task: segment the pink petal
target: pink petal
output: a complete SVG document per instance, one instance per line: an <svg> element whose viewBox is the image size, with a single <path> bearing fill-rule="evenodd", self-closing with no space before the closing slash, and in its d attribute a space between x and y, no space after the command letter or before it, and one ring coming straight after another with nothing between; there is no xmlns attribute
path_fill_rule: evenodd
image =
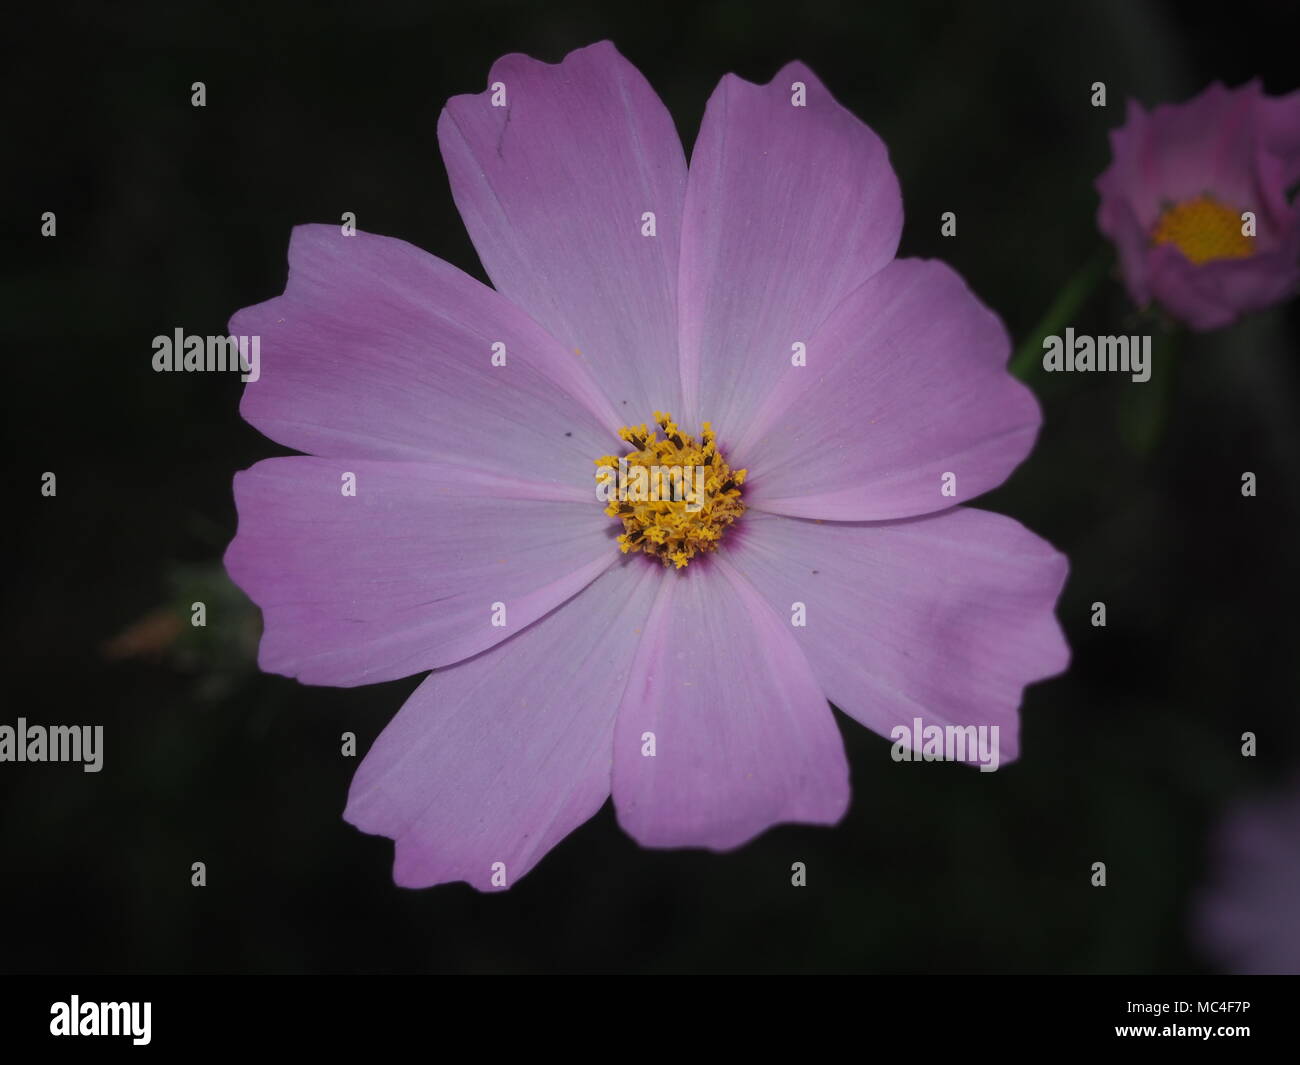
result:
<svg viewBox="0 0 1300 1065"><path fill-rule="evenodd" d="M1195 265L1173 246L1165 245L1150 249L1148 263L1150 292L1169 312L1195 330L1208 331L1229 325L1243 314L1265 308L1290 296L1300 284L1300 229L1294 221L1281 247L1271 251L1262 251L1246 258L1217 260Z"/></svg>
<svg viewBox="0 0 1300 1065"><path fill-rule="evenodd" d="M232 334L261 336L261 377L246 384L240 412L252 425L286 446L316 454L378 459L448 461L514 476L525 459L540 477L573 483L591 475L591 460L606 452L620 423L581 365L523 313L492 290L445 263L404 242L363 233L345 237L336 226L297 226L289 248L290 274L284 295L238 312L231 321ZM492 365L492 345L505 344L505 366Z"/></svg>
<svg viewBox="0 0 1300 1065"><path fill-rule="evenodd" d="M1129 203L1143 231L1149 233L1167 204L1195 198L1209 192L1228 205L1244 209L1257 203L1253 163L1258 136L1256 117L1262 89L1255 81L1230 91L1217 82L1184 103L1158 105L1149 113L1133 100L1128 102L1125 125L1111 132L1112 165L1096 182L1104 200L1115 199Z"/></svg>
<svg viewBox="0 0 1300 1065"><path fill-rule="evenodd" d="M231 577L263 609L265 629L258 659L262 668L310 683L347 686L389 680L459 661L516 633L578 592L618 559L611 526L593 492L478 474L455 466L298 457L268 459L235 476L239 528L224 560ZM356 474L356 497L342 495L344 472ZM505 604L504 625L493 624L495 603Z"/></svg>
<svg viewBox="0 0 1300 1065"><path fill-rule="evenodd" d="M680 294L682 376L687 405L679 418L686 426L710 419L724 444L731 439L790 363L793 343L808 342L835 305L893 258L902 226L902 198L883 143L871 130L836 102L812 72L799 63L790 63L765 87L727 75L711 97L691 160L682 243ZM806 107L792 106L792 85L799 81L806 87Z"/></svg>
<svg viewBox="0 0 1300 1065"><path fill-rule="evenodd" d="M1258 103L1264 148L1281 162L1281 182L1285 186L1300 180L1300 88L1283 96L1271 97L1263 94Z"/></svg>
<svg viewBox="0 0 1300 1065"><path fill-rule="evenodd" d="M455 201L486 270L497 289L526 310L594 371L619 413L641 422L655 409L674 409L680 393L676 360L676 291L680 224L686 177L685 157L670 115L640 73L607 41L570 53L560 65L548 65L521 55L508 55L493 65L485 92L452 98L438 122L438 136ZM655 236L642 236L644 213L655 214ZM493 106L494 84L503 87L506 106Z"/></svg>
<svg viewBox="0 0 1300 1065"><path fill-rule="evenodd" d="M530 870L559 840L596 813L609 794L614 718L661 571L639 558L609 569L577 599L515 636L507 646L430 675L379 737L354 776L345 818L362 830L396 839L394 878L399 885L415 888L461 879L481 890L509 887ZM492 882L493 863L504 863L504 884Z"/></svg>
<svg viewBox="0 0 1300 1065"><path fill-rule="evenodd" d="M1237 799L1211 828L1208 850L1208 882L1201 887L1192 910L1191 930L1200 945L1226 972L1246 974L1294 974L1300 971L1300 923L1297 919L1297 899L1300 895L1300 779L1291 779L1282 791Z"/></svg>
<svg viewBox="0 0 1300 1065"><path fill-rule="evenodd" d="M621 826L645 846L700 846L721 850L736 847L777 822L835 823L846 809L849 791L846 757L834 718L802 652L782 621L727 564L716 557L698 561L683 571L664 575L619 713L615 737L613 792ZM655 755L646 757L647 733L654 733Z"/></svg>
<svg viewBox="0 0 1300 1065"><path fill-rule="evenodd" d="M1013 759L1018 751L1019 706L1025 685L1065 670L1070 653L1052 611L1067 573L1067 559L1009 517L973 509L957 508L941 514L880 524L825 523L763 515L746 515L731 557L775 609L789 619L793 602L805 604L805 627L788 626L804 651L826 696L839 708L882 736L920 716L927 725L999 725L1002 761Z"/></svg>
<svg viewBox="0 0 1300 1065"><path fill-rule="evenodd" d="M751 471L744 499L753 507L777 513L838 520L879 520L937 511L982 494L1002 482L1032 449L1041 416L1033 394L1005 371L1011 344L999 319L977 300L954 270L936 261L896 260L854 292L809 339L807 366L787 365L766 403L756 412L727 458ZM944 495L945 474L955 474L955 495Z"/></svg>
<svg viewBox="0 0 1300 1065"><path fill-rule="evenodd" d="M1099 178L1098 187L1103 197L1097 211L1097 224L1100 231L1111 239L1117 251L1121 275L1130 298L1137 307L1145 308L1151 300L1149 269L1151 246L1149 234L1141 225L1131 204L1124 198L1107 194Z"/></svg>

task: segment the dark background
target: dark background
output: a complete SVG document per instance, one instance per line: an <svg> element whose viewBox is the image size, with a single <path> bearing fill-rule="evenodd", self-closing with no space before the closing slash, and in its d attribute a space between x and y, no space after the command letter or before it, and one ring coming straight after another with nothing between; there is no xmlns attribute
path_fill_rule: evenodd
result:
<svg viewBox="0 0 1300 1065"><path fill-rule="evenodd" d="M734 854L644 851L619 832L609 804L507 894L484 896L461 884L412 893L390 884L391 842L358 833L340 819L355 760L339 757L339 733L355 730L363 752L419 679L348 690L307 687L254 669L258 613L225 578L218 561L235 528L231 474L281 450L240 421L235 377L153 373L151 339L162 332L222 333L232 311L282 292L290 227L355 211L360 228L405 239L483 277L451 200L434 134L447 97L483 88L492 61L515 50L556 62L569 50L608 36L648 76L691 145L710 91L726 71L765 82L790 58L808 61L842 102L884 137L901 180L907 214L901 254L945 257L1023 340L1065 282L1099 247L1092 182L1109 160L1106 131L1122 122L1124 100L1183 100L1217 77L1233 85L1258 74L1274 94L1300 85L1286 2L1197 9L1171 4L706 3L692 6L369 2L355 5L48 5L41 25L10 22L5 92L4 394L7 476L3 722L103 723L106 766L97 776L72 765L0 765L0 972L413 971L1205 971L1216 964L1188 933L1188 915L1210 869L1206 835L1227 803L1280 785L1300 751L1296 706L1297 304L1214 335L1164 338L1151 383L1133 386L1116 375L1032 377L1047 414L1039 447L1009 483L978 504L1015 516L1068 553L1073 569L1059 611L1076 655L1070 673L1027 692L1021 761L997 773L892 763L887 742L840 716L853 771L853 806L837 829L779 827ZM1121 333L1137 319L1109 277L1073 321L1080 332ZM188 627L188 603L208 603L208 628ZM940 238L938 217L956 210L959 237ZM808 863L809 887L790 887L791 861ZM1240 734L1259 734L1259 757L1241 758ZM1109 886L1089 886L1092 862L1108 863ZM1259 475L1258 498L1239 495L1244 470ZM207 862L209 886L189 886L193 861ZM38 235L44 210L57 212L57 238ZM1108 627L1089 626L1093 601L1107 602ZM1107 82L1109 107L1089 106L1095 80ZM207 83L207 108L190 106L190 83ZM39 496L45 470L58 473L57 498Z"/></svg>

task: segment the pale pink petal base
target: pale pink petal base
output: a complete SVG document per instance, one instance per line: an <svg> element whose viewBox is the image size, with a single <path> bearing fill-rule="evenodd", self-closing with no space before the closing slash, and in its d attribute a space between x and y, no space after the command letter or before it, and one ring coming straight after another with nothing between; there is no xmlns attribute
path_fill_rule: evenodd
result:
<svg viewBox="0 0 1300 1065"><path fill-rule="evenodd" d="M1009 517L969 508L956 508L943 514L887 523L826 523L748 514L734 553L736 564L773 607L789 616L794 602L805 604L804 627L786 625L808 658L826 698L882 737L920 716L926 724L999 726L1002 761L1018 755L1019 707L1025 685L1064 671L1070 654L1053 611L1068 569L1065 557Z"/></svg>
<svg viewBox="0 0 1300 1065"><path fill-rule="evenodd" d="M1011 343L998 317L982 304L950 267L936 261L896 260L852 293L809 339L806 365L787 364L766 402L749 420L728 459L750 470L744 501L753 508L784 514L842 521L890 519L943 510L987 492L1001 483L1032 449L1041 417L1034 394L1005 370Z"/></svg>
<svg viewBox="0 0 1300 1065"><path fill-rule="evenodd" d="M779 822L835 823L842 817L849 799L848 771L842 741L831 711L789 627L728 564L715 555L663 580L618 716L614 756L614 797L620 825L644 846L732 849Z"/></svg>
<svg viewBox="0 0 1300 1065"><path fill-rule="evenodd" d="M494 63L484 92L450 99L438 123L438 137L455 201L484 266L496 289L532 316L593 372L616 410L639 423L660 407L672 410L680 395L676 361L677 267L687 164L672 118L643 76L606 41L570 53L561 64L546 64L516 53Z"/></svg>
<svg viewBox="0 0 1300 1065"><path fill-rule="evenodd" d="M483 891L508 889L567 834L595 814L609 794L615 715L658 583L655 567L634 558L609 570L576 600L516 635L507 646L430 675L375 742L354 777L345 818L362 830L396 839L394 879L400 886L416 888L460 879Z"/></svg>
<svg viewBox="0 0 1300 1065"><path fill-rule="evenodd" d="M478 474L460 467L296 456L266 460L237 475L234 486L240 527L224 558L230 576L263 610L265 629L259 653L261 668L312 683L346 686L390 680L460 660L500 642L577 593L618 559L614 531L591 492ZM355 496L343 495L345 473L355 475Z"/></svg>
<svg viewBox="0 0 1300 1065"><path fill-rule="evenodd" d="M493 290L446 263L402 241L361 233L345 236L338 227L314 225L295 228L289 250L290 272L284 295L234 314L230 326L233 335L260 336L261 378L246 384L241 404L243 418L280 444L313 454L407 461L440 461L515 477L526 463L531 477L557 484L580 484L591 472L591 459L608 449L621 423L582 364L525 314Z"/></svg>
<svg viewBox="0 0 1300 1065"><path fill-rule="evenodd" d="M690 164L680 272L681 368L687 406L675 413L684 425L711 420L726 446L790 362L794 343L806 343L836 305L894 257L902 225L902 199L881 138L835 100L819 79L802 63L790 63L768 85L755 85L728 74L710 98Z"/></svg>

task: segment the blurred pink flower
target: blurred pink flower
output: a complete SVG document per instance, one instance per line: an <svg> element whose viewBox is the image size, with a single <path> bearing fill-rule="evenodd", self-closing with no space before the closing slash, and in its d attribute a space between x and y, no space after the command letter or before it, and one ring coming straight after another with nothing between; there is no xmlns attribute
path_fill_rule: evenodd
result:
<svg viewBox="0 0 1300 1065"><path fill-rule="evenodd" d="M1232 91L1216 83L1182 105L1163 104L1148 112L1130 100L1125 125L1111 133L1112 163L1095 182L1101 197L1097 225L1115 243L1124 280L1133 301L1143 307L1153 300L1196 331L1224 327L1246 312L1257 310L1287 298L1300 282L1300 215L1286 194L1300 177L1300 90L1283 97L1268 97L1257 80ZM1254 215L1254 235L1250 234L1246 212Z"/></svg>
<svg viewBox="0 0 1300 1065"><path fill-rule="evenodd" d="M1300 778L1293 779L1281 792L1237 802L1212 830L1210 841L1210 883L1203 889L1193 914L1193 932L1202 949L1225 971L1244 974L1300 974Z"/></svg>

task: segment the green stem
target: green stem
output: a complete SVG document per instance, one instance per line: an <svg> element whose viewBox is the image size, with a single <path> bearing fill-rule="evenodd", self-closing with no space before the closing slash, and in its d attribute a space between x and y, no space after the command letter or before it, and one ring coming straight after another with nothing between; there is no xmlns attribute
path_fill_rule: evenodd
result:
<svg viewBox="0 0 1300 1065"><path fill-rule="evenodd" d="M1146 458L1152 455L1163 437L1168 422L1177 369L1181 361L1177 356L1184 335L1181 329L1168 329L1156 333L1153 338L1151 380L1124 392L1119 408L1119 426L1121 434L1131 451L1138 457Z"/></svg>
<svg viewBox="0 0 1300 1065"><path fill-rule="evenodd" d="M1009 365L1010 372L1022 381L1028 381L1035 367L1041 365L1044 339L1049 336L1058 335L1075 317L1106 273L1110 257L1109 250L1103 247L1098 250L1070 279L1059 292L1035 329L1017 349Z"/></svg>

